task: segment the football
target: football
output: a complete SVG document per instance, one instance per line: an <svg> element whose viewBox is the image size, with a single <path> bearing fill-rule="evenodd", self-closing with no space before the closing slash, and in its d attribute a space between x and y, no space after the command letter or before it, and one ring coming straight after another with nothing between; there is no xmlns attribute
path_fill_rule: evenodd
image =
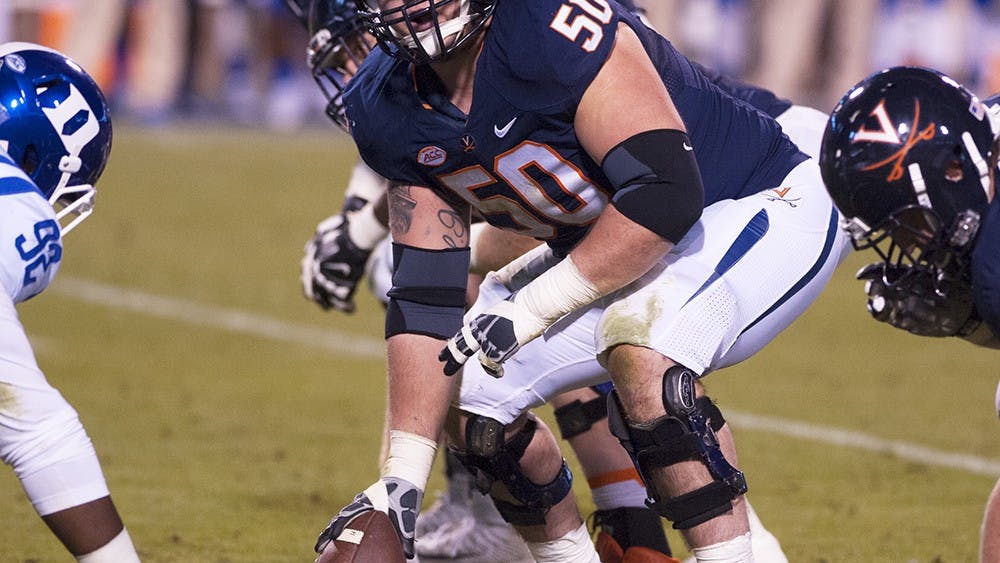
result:
<svg viewBox="0 0 1000 563"><path fill-rule="evenodd" d="M406 563L401 543L392 523L385 513L375 510L368 510L351 520L340 536L328 545L315 561L317 563Z"/></svg>

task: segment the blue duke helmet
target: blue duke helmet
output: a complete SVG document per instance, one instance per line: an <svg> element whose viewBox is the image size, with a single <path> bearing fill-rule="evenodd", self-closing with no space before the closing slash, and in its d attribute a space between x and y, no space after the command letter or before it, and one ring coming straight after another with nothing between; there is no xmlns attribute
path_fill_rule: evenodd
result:
<svg viewBox="0 0 1000 563"><path fill-rule="evenodd" d="M832 112L822 141L820 163L823 179L832 198L845 217L845 225L856 249L872 248L883 260L859 272L859 277L885 286L893 296L909 295L940 305L946 302L971 308L969 273L969 252L993 194L993 174L998 154L993 119L985 105L970 91L951 78L936 71L915 67L894 67L870 75L847 92ZM948 324L943 333L962 331L964 308L951 320L936 320ZM879 312L869 307L878 319Z"/></svg>
<svg viewBox="0 0 1000 563"><path fill-rule="evenodd" d="M380 46L392 54L398 51L398 57L420 64L445 58L460 48L471 38L481 31L494 10L497 0L403 0L399 6L385 10L379 9L378 0L355 0L359 14L366 26L376 38Z"/></svg>
<svg viewBox="0 0 1000 563"><path fill-rule="evenodd" d="M34 182L57 211L62 233L67 233L92 212L95 190L94 185L102 174L111 150L112 128L106 101L100 89L91 77L76 63L61 53L43 46L24 42L0 43L0 147Z"/></svg>

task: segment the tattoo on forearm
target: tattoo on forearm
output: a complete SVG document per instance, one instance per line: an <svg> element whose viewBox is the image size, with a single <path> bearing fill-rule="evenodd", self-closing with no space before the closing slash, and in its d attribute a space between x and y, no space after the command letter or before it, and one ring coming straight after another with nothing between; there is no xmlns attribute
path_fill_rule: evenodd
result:
<svg viewBox="0 0 1000 563"><path fill-rule="evenodd" d="M466 246L467 231L466 226L460 215L454 211L449 209L441 209L438 213L438 218L442 225L451 230L451 233L447 233L443 235L443 239L450 248L460 248Z"/></svg>
<svg viewBox="0 0 1000 563"><path fill-rule="evenodd" d="M393 233L408 233L412 224L413 211L416 206L416 200L411 196L411 186L394 186L389 192L390 220L390 228Z"/></svg>

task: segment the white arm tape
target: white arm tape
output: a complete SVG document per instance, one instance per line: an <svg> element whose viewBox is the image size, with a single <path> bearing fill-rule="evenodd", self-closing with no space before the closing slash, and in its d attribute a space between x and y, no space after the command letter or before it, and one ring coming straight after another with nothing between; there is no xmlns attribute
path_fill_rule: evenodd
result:
<svg viewBox="0 0 1000 563"><path fill-rule="evenodd" d="M374 213L376 203L370 202L359 210L348 214L348 233L351 240L360 248L366 250L371 250L387 236L389 232L387 227L381 223Z"/></svg>
<svg viewBox="0 0 1000 563"><path fill-rule="evenodd" d="M553 266L526 285L514 297L514 303L518 305L546 328L565 315L591 303L602 296L595 286L579 271L568 255L565 259Z"/></svg>
<svg viewBox="0 0 1000 563"><path fill-rule="evenodd" d="M436 442L420 435L398 430L390 430L389 454L382 471L382 477L395 477L410 482L423 492L426 488L437 446Z"/></svg>
<svg viewBox="0 0 1000 563"><path fill-rule="evenodd" d="M390 182L376 173L361 160L359 159L353 170L345 193L345 197L357 196L373 203L379 199L388 189Z"/></svg>

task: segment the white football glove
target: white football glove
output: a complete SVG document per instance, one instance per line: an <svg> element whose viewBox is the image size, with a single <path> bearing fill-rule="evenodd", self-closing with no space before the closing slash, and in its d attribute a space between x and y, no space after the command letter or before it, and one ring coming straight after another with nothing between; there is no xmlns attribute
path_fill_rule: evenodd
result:
<svg viewBox="0 0 1000 563"><path fill-rule="evenodd" d="M301 282L304 296L327 310L332 309L351 314L356 309L353 299L358 283L364 274L366 264L375 244L385 236L387 231L372 215L369 203L363 201L361 209L354 211L357 205L350 200L345 205L345 210L324 220L317 226L316 233L307 243L301 265Z"/></svg>
<svg viewBox="0 0 1000 563"><path fill-rule="evenodd" d="M352 503L343 508L330 522L324 530L320 533L314 548L317 553L321 553L333 541L338 538L345 528L357 515L372 510L378 510L387 514L392 522L399 536L407 559L413 559L415 555L414 545L415 541L415 523L421 507L423 492L413 484L405 480L393 477L386 477L374 483L364 491L355 496Z"/></svg>
<svg viewBox="0 0 1000 563"><path fill-rule="evenodd" d="M495 377L503 376L502 364L522 346L537 337L564 315L588 304L601 296L595 286L580 273L569 256L560 261L547 248L541 247L530 251L498 272L491 272L484 283L499 283L514 291L509 297L468 321L439 354L439 360L445 362L444 373L452 376L471 357L478 352L478 358L487 373Z"/></svg>

